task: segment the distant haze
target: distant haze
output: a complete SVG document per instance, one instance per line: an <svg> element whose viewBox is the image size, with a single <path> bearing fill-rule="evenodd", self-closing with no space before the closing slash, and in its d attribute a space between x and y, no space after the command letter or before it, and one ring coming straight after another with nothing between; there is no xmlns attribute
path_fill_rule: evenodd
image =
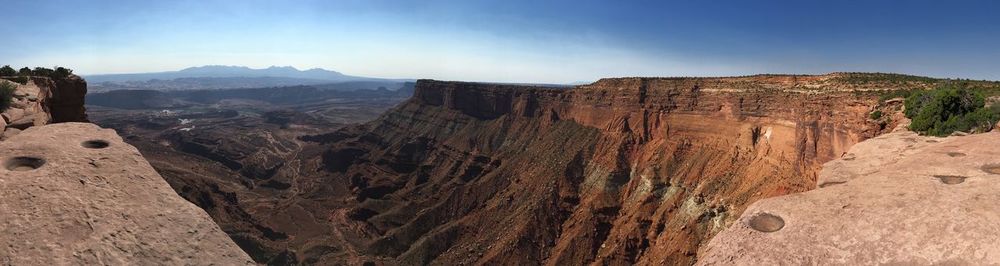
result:
<svg viewBox="0 0 1000 266"><path fill-rule="evenodd" d="M316 68L307 70L299 70L291 66L281 67L274 66L266 68L257 69L241 66L231 66L212 65L208 66L191 67L176 71L170 71L146 73L87 75L82 76L89 82L91 92L99 92L119 90L153 90L166 91L189 90L282 87L302 85L323 85L325 89L372 90L382 88L393 90L400 88L407 82L412 82L412 79L385 79L345 75L335 71Z"/></svg>
<svg viewBox="0 0 1000 266"><path fill-rule="evenodd" d="M257 69L241 66L230 66L211 65L207 66L193 67L183 69L178 71L171 71L147 73L114 74L94 75L84 75L89 82L114 82L137 81L144 81L155 79L167 80L181 78L199 78L208 77L221 78L244 77L283 77L288 78L311 79L332 82L371 80L374 78L350 76L342 74L338 72L316 68L302 71L290 66L282 67L273 66L268 68L261 69Z"/></svg>
<svg viewBox="0 0 1000 266"><path fill-rule="evenodd" d="M842 71L893 72L936 77L1000 79L1000 1L919 1L804 1L782 0L742 1L600 1L594 0L510 1L480 1L438 0L416 1L230 0L127 1L105 0L83 1L4 1L4 45L0 52L0 64L19 66L67 66L83 74L162 72L203 65L237 65L263 69L273 65L331 69L351 76L561 84L618 76L722 76L767 73L815 74Z"/></svg>

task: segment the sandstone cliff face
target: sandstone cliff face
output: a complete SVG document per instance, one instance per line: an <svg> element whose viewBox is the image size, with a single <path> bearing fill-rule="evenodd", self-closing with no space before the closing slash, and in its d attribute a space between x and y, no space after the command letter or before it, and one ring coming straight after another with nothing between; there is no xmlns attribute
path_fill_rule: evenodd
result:
<svg viewBox="0 0 1000 266"><path fill-rule="evenodd" d="M124 143L114 131L83 123L62 123L29 128L0 144L0 261L4 265L144 265L185 264L251 265L253 261L226 236L204 211L178 196L144 159L135 148Z"/></svg>
<svg viewBox="0 0 1000 266"><path fill-rule="evenodd" d="M312 138L326 146L320 161L303 165L298 174L316 176L307 184L292 184L299 198L324 211L306 211L310 217L328 217L325 239L301 240L302 229L275 220L266 223L298 240L288 244L305 261L373 262L391 264L614 264L690 264L696 260L699 246L736 219L750 203L764 198L809 190L816 186L815 172L823 162L842 156L853 144L879 133L886 128L866 119L876 102L875 97L851 91L870 88L893 89L891 84L856 86L837 82L836 75L819 76L761 76L741 78L633 78L607 79L568 90L548 88L420 80L412 99L367 124Z"/></svg>
<svg viewBox="0 0 1000 266"><path fill-rule="evenodd" d="M47 77L31 77L27 83L23 85L14 83L17 87L15 93L15 97L11 108L0 113L0 140L7 139L32 126L39 126L51 123L70 122L88 122L84 106L84 100L87 89L85 80L77 76L72 75L65 78L55 80ZM1 79L0 82L10 82Z"/></svg>
<svg viewBox="0 0 1000 266"><path fill-rule="evenodd" d="M826 163L819 175L820 188L807 192L766 199L752 204L734 224L717 235L704 249L699 265L733 265L822 264L862 265L885 264L912 265L1000 265L1000 231L997 202L1000 198L996 192L1000 188L994 180L1000 176L1000 151L995 150L1000 137L998 132L943 138L923 137L904 129L856 144L843 158Z"/></svg>

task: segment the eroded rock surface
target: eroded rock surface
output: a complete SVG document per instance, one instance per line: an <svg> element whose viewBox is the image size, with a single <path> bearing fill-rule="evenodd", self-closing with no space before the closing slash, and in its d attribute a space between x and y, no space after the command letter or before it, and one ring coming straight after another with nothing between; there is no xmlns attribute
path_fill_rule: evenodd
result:
<svg viewBox="0 0 1000 266"><path fill-rule="evenodd" d="M252 264L252 260L218 227L204 211L178 196L152 168L135 148L124 143L114 131L83 123L63 123L29 128L20 134L0 143L0 246L0 265L127 265L206 264L227 265Z"/></svg>
<svg viewBox="0 0 1000 266"><path fill-rule="evenodd" d="M871 88L894 88L892 82L866 86L847 83L837 75L787 76L768 75L730 78L614 78L572 88L558 88L419 80L413 97L369 123L306 138L319 144L302 148L300 163L279 170L277 176L292 173L298 176L276 198L282 199L265 215L253 215L262 226L287 235L287 239L256 237L261 246L285 246L298 261L323 264L432 265L689 265L698 259L698 247L738 218L746 206L760 199L813 189L820 165L845 153L853 144L886 131L887 125L869 119L869 113L878 102L877 95L856 92ZM234 205L222 200L214 209L234 209L230 205L262 207L262 201L240 194ZM261 258L273 255L258 251ZM212 198L226 194L211 192Z"/></svg>
<svg viewBox="0 0 1000 266"><path fill-rule="evenodd" d="M39 126L51 123L68 122L88 122L84 105L87 83L78 76L72 75L57 79L36 76L32 77L23 85L0 79L0 83L10 83L15 85L16 87L11 107L0 113L0 140L4 140L16 135L28 127Z"/></svg>
<svg viewBox="0 0 1000 266"><path fill-rule="evenodd" d="M698 264L707 265L774 265L831 264L854 265L893 264L907 265L948 264L1000 264L1000 199L1000 149L1000 133L995 132L946 138L924 137L908 131L898 131L856 144L843 158L826 163L817 182L821 188L807 192L766 199L750 205L738 221L715 237L702 251L704 255ZM778 223L784 225L776 229L772 226Z"/></svg>

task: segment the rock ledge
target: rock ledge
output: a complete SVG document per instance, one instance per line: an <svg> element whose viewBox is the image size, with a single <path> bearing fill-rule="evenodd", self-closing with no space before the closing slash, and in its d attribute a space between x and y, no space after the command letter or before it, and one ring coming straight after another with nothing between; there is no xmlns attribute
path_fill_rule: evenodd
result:
<svg viewBox="0 0 1000 266"><path fill-rule="evenodd" d="M918 265L939 264L1000 264L1000 192L1000 150L996 144L1000 142L1000 133L995 132L946 138L924 137L908 131L898 131L859 143L841 158L825 164L817 183L820 189L762 200L751 205L733 225L721 232L705 246L699 264L706 265L776 265L829 264L863 265L880 264Z"/></svg>
<svg viewBox="0 0 1000 266"><path fill-rule="evenodd" d="M86 265L239 264L253 264L252 260L215 224L205 212L178 196L154 170L135 148L124 143L114 131L85 123L62 123L28 128L24 133L0 143L0 251L0 265L58 265L75 264Z"/></svg>

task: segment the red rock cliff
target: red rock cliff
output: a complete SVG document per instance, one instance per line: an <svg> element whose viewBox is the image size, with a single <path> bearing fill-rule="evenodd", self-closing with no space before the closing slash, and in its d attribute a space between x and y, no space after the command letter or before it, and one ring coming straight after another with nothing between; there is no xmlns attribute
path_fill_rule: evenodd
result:
<svg viewBox="0 0 1000 266"><path fill-rule="evenodd" d="M295 186L298 211L282 210L280 216L299 221L311 220L326 226L301 226L302 222L264 221L267 226L290 236L280 244L297 251L297 261L354 263L419 264L429 263L458 264L689 264L696 260L699 246L736 219L747 205L759 199L813 189L819 164L840 156L852 145L886 128L867 119L877 97L856 91L899 87L888 83L848 84L837 74L818 76L759 76L735 78L631 78L603 79L593 84L567 89L524 86L419 80L414 97L370 123L311 138L324 143L320 161L304 164L296 174L316 177Z"/></svg>
<svg viewBox="0 0 1000 266"><path fill-rule="evenodd" d="M71 75L64 78L54 79L47 77L33 76L24 84L15 84L16 88L11 108L0 113L0 140L10 138L31 126L39 126L51 123L72 122L88 122L84 105L87 83L80 76ZM0 82L11 82L6 80L0 80Z"/></svg>

